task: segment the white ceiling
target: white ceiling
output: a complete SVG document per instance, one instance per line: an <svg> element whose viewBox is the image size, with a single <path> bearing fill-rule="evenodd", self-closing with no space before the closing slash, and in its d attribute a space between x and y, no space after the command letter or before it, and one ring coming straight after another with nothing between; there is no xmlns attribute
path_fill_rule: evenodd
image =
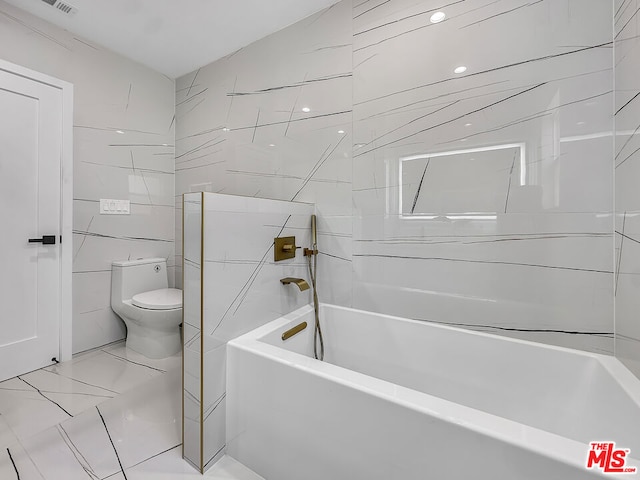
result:
<svg viewBox="0 0 640 480"><path fill-rule="evenodd" d="M75 15L69 16L40 0L4 0L11 4L85 38L148 66L173 78L181 76L222 57L337 2L339 0L68 0L62 0L79 9Z"/></svg>

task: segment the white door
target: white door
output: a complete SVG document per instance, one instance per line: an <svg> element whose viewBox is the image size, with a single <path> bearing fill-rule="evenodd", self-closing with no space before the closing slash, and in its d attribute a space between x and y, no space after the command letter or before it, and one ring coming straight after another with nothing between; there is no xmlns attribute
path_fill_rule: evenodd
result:
<svg viewBox="0 0 640 480"><path fill-rule="evenodd" d="M3 260L0 264L0 380L22 374L52 363L52 358L59 357L60 340L61 278L61 190L62 108L62 90L0 69L0 254Z"/></svg>

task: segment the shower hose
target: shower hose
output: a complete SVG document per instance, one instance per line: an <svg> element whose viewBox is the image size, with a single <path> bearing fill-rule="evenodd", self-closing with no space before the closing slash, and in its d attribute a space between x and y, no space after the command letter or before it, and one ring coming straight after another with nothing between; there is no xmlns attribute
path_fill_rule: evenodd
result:
<svg viewBox="0 0 640 480"><path fill-rule="evenodd" d="M324 357L324 346L322 332L319 320L319 306L316 283L317 269L317 245L313 244L313 254L308 256L308 261L309 273L312 284L315 321L314 342L314 357L322 361Z"/></svg>

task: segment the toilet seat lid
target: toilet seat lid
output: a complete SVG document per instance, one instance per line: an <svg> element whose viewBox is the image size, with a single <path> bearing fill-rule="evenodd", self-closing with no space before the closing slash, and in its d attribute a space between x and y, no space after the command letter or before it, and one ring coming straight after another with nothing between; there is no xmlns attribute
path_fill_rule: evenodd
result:
<svg viewBox="0 0 640 480"><path fill-rule="evenodd" d="M132 299L132 304L141 308L156 310L164 310L182 308L182 290L171 288L165 288L141 293L134 295Z"/></svg>

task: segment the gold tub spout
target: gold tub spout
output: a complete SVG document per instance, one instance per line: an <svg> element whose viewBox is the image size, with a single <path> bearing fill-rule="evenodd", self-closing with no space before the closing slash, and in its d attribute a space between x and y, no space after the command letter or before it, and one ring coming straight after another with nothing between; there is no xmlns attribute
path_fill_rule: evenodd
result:
<svg viewBox="0 0 640 480"><path fill-rule="evenodd" d="M288 277L280 280L281 283L285 285L293 283L297 285L299 288L301 292L310 288L308 283L304 279Z"/></svg>

